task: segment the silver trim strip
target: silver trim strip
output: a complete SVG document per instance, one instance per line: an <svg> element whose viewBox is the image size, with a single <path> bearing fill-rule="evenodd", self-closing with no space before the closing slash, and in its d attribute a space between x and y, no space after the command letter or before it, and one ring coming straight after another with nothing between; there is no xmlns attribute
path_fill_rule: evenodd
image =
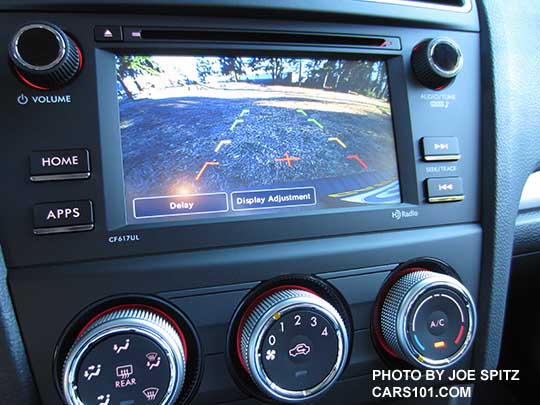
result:
<svg viewBox="0 0 540 405"><path fill-rule="evenodd" d="M471 0L464 0L463 6L454 6L435 4L430 3L426 2L422 2L403 0L362 0L360 1L372 2L395 5L425 8L447 11L466 13L470 12L472 9L472 4Z"/></svg>
<svg viewBox="0 0 540 405"><path fill-rule="evenodd" d="M465 195L453 195L455 196L450 196L432 197L428 197L428 202L432 203L445 202L452 202L463 201L465 197L463 196Z"/></svg>
<svg viewBox="0 0 540 405"><path fill-rule="evenodd" d="M460 159L461 158L461 154L457 154L453 155L428 155L424 156L424 160L429 162L438 161L455 161Z"/></svg>
<svg viewBox="0 0 540 405"><path fill-rule="evenodd" d="M519 210L525 210L529 209L540 208L540 170L530 175L523 189L520 201Z"/></svg>
<svg viewBox="0 0 540 405"><path fill-rule="evenodd" d="M41 228L34 228L33 232L35 236L36 235L46 235L64 233L80 232L85 231L90 231L94 229L94 224L86 224L88 225L83 225L65 226L61 227Z"/></svg>
<svg viewBox="0 0 540 405"><path fill-rule="evenodd" d="M50 26L43 24L29 24L19 29L12 40L11 47L13 56L21 65L30 70L37 71L46 71L58 65L65 56L67 45L63 37L59 34L57 30ZM59 45L59 51L56 59L47 65L43 66L32 65L23 59L18 49L18 43L22 34L32 29L36 29L37 28L47 30L55 36Z"/></svg>
<svg viewBox="0 0 540 405"><path fill-rule="evenodd" d="M62 174L42 175L30 176L30 180L33 182L60 181L67 180L77 180L86 179L90 178L91 174L90 172L86 172L82 173Z"/></svg>

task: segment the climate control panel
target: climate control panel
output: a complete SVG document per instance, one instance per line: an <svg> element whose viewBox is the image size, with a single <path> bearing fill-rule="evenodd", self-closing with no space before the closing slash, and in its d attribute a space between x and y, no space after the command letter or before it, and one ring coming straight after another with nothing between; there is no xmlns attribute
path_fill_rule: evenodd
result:
<svg viewBox="0 0 540 405"><path fill-rule="evenodd" d="M287 403L335 400L335 388L352 377L367 375L378 369L442 369L457 366L466 367L476 328L476 311L473 297L452 267L437 259L419 258L400 264L311 276L294 274L275 277L247 288L242 285L185 295L181 293L166 293L159 298L148 295L119 296L95 303L80 314L67 329L56 350L57 385L65 403L70 405L91 404L132 404L143 403L169 405L184 403L213 403L222 397L228 400L254 398L262 402ZM369 397L369 388L359 388L358 398Z"/></svg>

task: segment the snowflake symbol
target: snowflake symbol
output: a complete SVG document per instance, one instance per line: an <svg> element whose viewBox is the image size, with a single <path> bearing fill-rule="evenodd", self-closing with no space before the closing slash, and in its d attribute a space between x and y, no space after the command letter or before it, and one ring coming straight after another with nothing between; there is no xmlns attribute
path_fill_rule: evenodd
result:
<svg viewBox="0 0 540 405"><path fill-rule="evenodd" d="M276 351L274 350L269 349L266 353L266 360L270 361L275 360L276 356Z"/></svg>

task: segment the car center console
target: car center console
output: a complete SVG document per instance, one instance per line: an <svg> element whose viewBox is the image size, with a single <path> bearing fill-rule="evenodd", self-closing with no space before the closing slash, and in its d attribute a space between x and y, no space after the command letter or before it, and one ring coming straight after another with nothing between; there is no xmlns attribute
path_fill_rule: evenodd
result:
<svg viewBox="0 0 540 405"><path fill-rule="evenodd" d="M371 370L385 368L443 369L472 367L481 259L480 51L478 27L442 30L439 24L421 28L411 25L291 20L133 14L104 13L18 12L0 13L0 38L7 49L0 63L4 100L4 134L9 135L9 146L0 150L4 192L1 200L0 237L9 273L9 284L28 359L41 400L47 404L213 403L252 400L287 402L354 398L370 401ZM440 16L476 13L475 7L441 11Z"/></svg>

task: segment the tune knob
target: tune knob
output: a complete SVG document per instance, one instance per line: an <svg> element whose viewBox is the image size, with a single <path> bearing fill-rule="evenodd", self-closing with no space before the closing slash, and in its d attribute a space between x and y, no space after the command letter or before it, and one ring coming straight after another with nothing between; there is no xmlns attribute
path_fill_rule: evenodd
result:
<svg viewBox="0 0 540 405"><path fill-rule="evenodd" d="M460 48L458 44L452 40L447 38L436 38L419 43L414 49L411 60L413 70L419 82L425 86L432 89L439 90L449 85L462 69L463 65L463 56Z"/></svg>
<svg viewBox="0 0 540 405"><path fill-rule="evenodd" d="M259 390L272 399L284 402L296 402L313 399L328 390L341 374L347 360L349 348L349 336L342 317L336 308L315 293L304 289L284 287L266 295L255 301L241 319L237 336L237 350L241 363Z"/></svg>
<svg viewBox="0 0 540 405"><path fill-rule="evenodd" d="M62 87L73 79L82 66L82 55L80 50L73 40L69 37L59 28L54 25L46 23L33 23L22 27L16 33L11 42L9 50L10 56L17 74L24 83L32 87L42 90L47 90Z"/></svg>
<svg viewBox="0 0 540 405"><path fill-rule="evenodd" d="M100 316L83 329L68 353L62 373L62 387L66 402L70 405L92 404L96 403L117 404L145 403L160 404L172 404L177 400L183 388L186 371L187 349L183 333L177 325L163 313L145 308L135 307L115 310Z"/></svg>
<svg viewBox="0 0 540 405"><path fill-rule="evenodd" d="M382 339L382 346L392 355L422 368L445 368L454 364L462 358L471 346L476 328L476 313L473 300L467 289L456 279L447 275L421 269L406 270L395 280L390 280L378 314L379 335Z"/></svg>

